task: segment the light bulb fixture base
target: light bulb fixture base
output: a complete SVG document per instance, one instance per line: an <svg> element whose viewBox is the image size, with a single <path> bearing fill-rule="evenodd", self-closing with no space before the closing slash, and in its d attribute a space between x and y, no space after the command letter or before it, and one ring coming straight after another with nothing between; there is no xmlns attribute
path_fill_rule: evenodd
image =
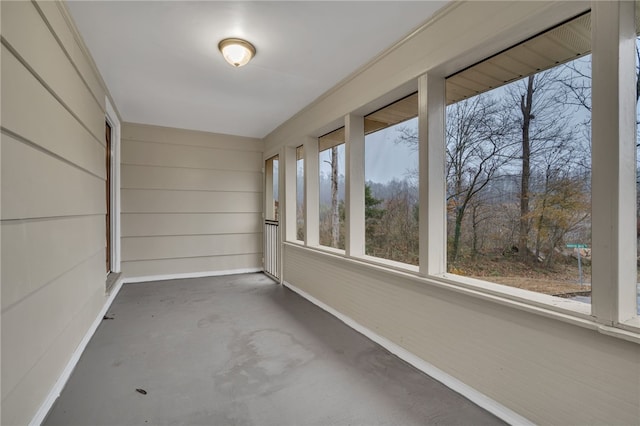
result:
<svg viewBox="0 0 640 426"><path fill-rule="evenodd" d="M220 41L218 47L225 60L234 67L240 67L247 64L256 54L256 48L250 43L248 41L236 38L228 38Z"/></svg>

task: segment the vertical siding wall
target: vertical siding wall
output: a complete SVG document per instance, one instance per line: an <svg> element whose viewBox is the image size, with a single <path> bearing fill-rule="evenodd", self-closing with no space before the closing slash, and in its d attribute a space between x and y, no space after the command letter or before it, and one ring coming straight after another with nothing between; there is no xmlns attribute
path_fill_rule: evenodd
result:
<svg viewBox="0 0 640 426"><path fill-rule="evenodd" d="M166 275L253 270L262 269L262 141L255 139L136 124L125 123L122 132L121 170L122 224L122 269L126 277L146 277Z"/></svg>
<svg viewBox="0 0 640 426"><path fill-rule="evenodd" d="M105 302L105 198L104 89L74 32L61 5L53 2L3 2L0 7L2 36L1 57L1 242L2 424L26 424L33 418Z"/></svg>

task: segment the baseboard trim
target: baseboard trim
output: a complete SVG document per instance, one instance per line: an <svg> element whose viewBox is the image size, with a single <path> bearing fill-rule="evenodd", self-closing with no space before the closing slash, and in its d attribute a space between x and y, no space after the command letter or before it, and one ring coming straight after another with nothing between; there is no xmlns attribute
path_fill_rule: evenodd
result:
<svg viewBox="0 0 640 426"><path fill-rule="evenodd" d="M428 375L476 404L511 425L535 425L532 422L473 388L408 351L395 343L365 327L306 292L283 280L283 285L340 320L345 324L386 349L390 352Z"/></svg>
<svg viewBox="0 0 640 426"><path fill-rule="evenodd" d="M178 279L199 278L206 277L230 275L249 273L263 272L263 268L246 268L242 269L229 270L215 271L207 271L191 273L168 274L148 276L130 277L124 277L124 283L134 283L154 281L160 281Z"/></svg>
<svg viewBox="0 0 640 426"><path fill-rule="evenodd" d="M29 424L31 426L38 426L42 424L55 402L58 398L74 370L80 358L114 300L121 288L124 282L120 276L113 286L109 295L105 303L96 318L75 350L58 379L42 404Z"/></svg>

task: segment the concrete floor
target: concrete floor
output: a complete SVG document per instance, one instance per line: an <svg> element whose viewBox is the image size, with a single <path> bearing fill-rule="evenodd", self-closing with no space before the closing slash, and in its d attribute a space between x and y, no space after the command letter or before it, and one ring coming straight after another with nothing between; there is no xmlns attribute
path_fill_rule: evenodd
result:
<svg viewBox="0 0 640 426"><path fill-rule="evenodd" d="M114 319L103 320L62 394L45 421L45 425L299 425L484 425L503 424L500 420L396 357L296 294L278 285L262 274L247 274L233 276L128 284L124 286L107 314Z"/></svg>

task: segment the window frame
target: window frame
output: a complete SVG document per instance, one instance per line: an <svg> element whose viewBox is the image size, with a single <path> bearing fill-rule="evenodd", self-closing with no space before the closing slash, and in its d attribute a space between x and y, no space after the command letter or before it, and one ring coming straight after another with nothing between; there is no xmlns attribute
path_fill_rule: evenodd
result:
<svg viewBox="0 0 640 426"><path fill-rule="evenodd" d="M419 220L420 238L419 267L366 256L364 250L364 106L343 116L345 128L345 161L346 251L319 245L319 161L318 138L310 136L304 141L305 163L305 247L375 268L381 267L398 276L410 277L420 283L461 293L594 330L623 339L640 343L640 319L636 312L636 245L635 234L628 231L630 224L636 225L635 160L636 129L635 124L636 105L635 98L624 93L625 88L635 84L635 52L629 53L635 44L635 2L591 2L593 90L592 133L593 272L591 305L447 273L446 269L445 110L445 76L479 61L476 55L469 55L469 63L463 64L459 59L441 64L417 77L419 110ZM612 127L618 137L611 137Z"/></svg>

